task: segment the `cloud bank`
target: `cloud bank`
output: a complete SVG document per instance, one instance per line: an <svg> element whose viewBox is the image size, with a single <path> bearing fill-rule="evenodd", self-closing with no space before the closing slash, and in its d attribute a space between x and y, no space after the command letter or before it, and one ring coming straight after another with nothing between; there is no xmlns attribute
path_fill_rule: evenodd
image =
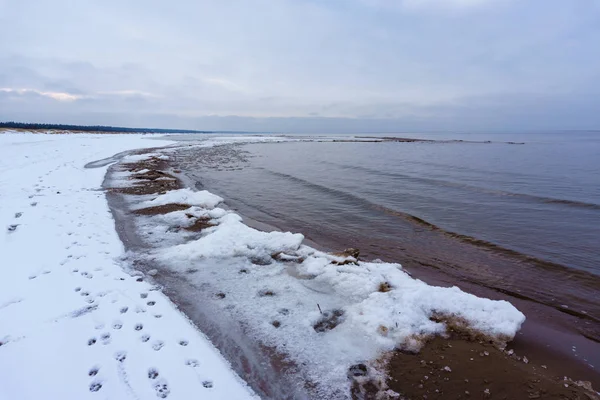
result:
<svg viewBox="0 0 600 400"><path fill-rule="evenodd" d="M83 2L0 1L0 116L0 120L12 120L200 129L314 131L354 131L599 129L600 120L600 55L595 49L600 41L600 4L592 0L569 2L554 0L518 2L511 0L358 0L318 2L313 0L201 1L186 0L170 5L158 0Z"/></svg>

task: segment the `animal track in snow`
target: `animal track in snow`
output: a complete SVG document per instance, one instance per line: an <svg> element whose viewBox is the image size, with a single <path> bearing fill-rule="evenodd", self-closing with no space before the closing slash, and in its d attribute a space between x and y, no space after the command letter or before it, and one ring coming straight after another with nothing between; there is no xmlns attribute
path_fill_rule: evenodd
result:
<svg viewBox="0 0 600 400"><path fill-rule="evenodd" d="M85 277L86 278L90 279L93 278L93 274L92 274L88 272L85 271L81 272L81 275Z"/></svg>
<svg viewBox="0 0 600 400"><path fill-rule="evenodd" d="M120 313L123 314L127 312L128 311L128 307L126 306L125 306L120 309Z"/></svg>
<svg viewBox="0 0 600 400"><path fill-rule="evenodd" d="M170 393L170 391L167 382L163 379L162 379L154 385L154 390L155 388L158 397L161 398L167 398Z"/></svg>
<svg viewBox="0 0 600 400"><path fill-rule="evenodd" d="M154 301L150 301L146 303L148 304L146 305L151 306L153 306L157 303Z"/></svg>
<svg viewBox="0 0 600 400"><path fill-rule="evenodd" d="M102 387L102 384L98 381L96 381L91 383L89 389L91 392L95 392L99 391Z"/></svg>
<svg viewBox="0 0 600 400"><path fill-rule="evenodd" d="M19 212L15 213L15 218L20 218L23 214L22 212Z"/></svg>
<svg viewBox="0 0 600 400"><path fill-rule="evenodd" d="M117 330L121 329L123 325L124 324L120 321L115 321L113 324L113 328Z"/></svg>
<svg viewBox="0 0 600 400"><path fill-rule="evenodd" d="M126 358L126 352L122 351L115 353L115 359L120 362L123 362Z"/></svg>
<svg viewBox="0 0 600 400"><path fill-rule="evenodd" d="M90 338L88 341L88 346L90 346L96 343L97 342L96 338Z"/></svg>
<svg viewBox="0 0 600 400"><path fill-rule="evenodd" d="M179 343L179 345L184 346L186 346L190 343L186 340L180 340Z"/></svg>
<svg viewBox="0 0 600 400"><path fill-rule="evenodd" d="M156 351L158 351L164 347L165 343L159 339L152 344L152 348Z"/></svg>
<svg viewBox="0 0 600 400"><path fill-rule="evenodd" d="M141 293L140 296L143 300L144 299L148 297L148 293Z"/></svg>
<svg viewBox="0 0 600 400"><path fill-rule="evenodd" d="M213 387L213 383L214 382L210 381L207 380L202 382L203 387L207 388L211 388Z"/></svg>
<svg viewBox="0 0 600 400"><path fill-rule="evenodd" d="M146 334L145 334L141 336L140 340L143 342L148 342L150 339L150 335Z"/></svg>
<svg viewBox="0 0 600 400"><path fill-rule="evenodd" d="M139 331L143 329L143 324L139 323L135 325L134 328L137 331Z"/></svg>
<svg viewBox="0 0 600 400"><path fill-rule="evenodd" d="M97 374L99 371L99 367L92 367L88 372L88 376L92 377L97 375Z"/></svg>
<svg viewBox="0 0 600 400"><path fill-rule="evenodd" d="M156 379L159 375L159 373L157 369L155 368L150 368L148 371L148 378L151 379Z"/></svg>
<svg viewBox="0 0 600 400"><path fill-rule="evenodd" d="M104 345L106 345L110 343L111 341L111 337L110 333L107 332L102 334L101 337L102 340Z"/></svg>
<svg viewBox="0 0 600 400"><path fill-rule="evenodd" d="M199 362L195 359L189 359L187 360L186 360L185 364L188 366L194 367L198 367L199 366Z"/></svg>
<svg viewBox="0 0 600 400"><path fill-rule="evenodd" d="M16 231L16 230L19 225L20 224L11 224L13 225L9 225L7 229L9 233Z"/></svg>

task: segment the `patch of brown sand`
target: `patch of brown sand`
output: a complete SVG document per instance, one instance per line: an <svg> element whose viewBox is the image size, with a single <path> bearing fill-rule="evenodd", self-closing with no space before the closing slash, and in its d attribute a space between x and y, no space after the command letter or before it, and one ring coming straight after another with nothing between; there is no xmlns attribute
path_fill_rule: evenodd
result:
<svg viewBox="0 0 600 400"><path fill-rule="evenodd" d="M130 172L134 173L131 178L135 180L130 187L109 188L113 192L130 195L140 195L155 194L183 188L183 186L179 179L171 175L159 170L168 168L167 162L156 157L150 157L149 159L136 162L121 164L122 168ZM138 171L150 170L142 173Z"/></svg>
<svg viewBox="0 0 600 400"><path fill-rule="evenodd" d="M452 332L449 338L436 337L430 341L416 354L405 353L398 351L393 354L388 364L389 377L387 383L389 388L409 399L570 399L595 400L600 398L591 392L573 382L562 377L553 376L548 370L527 360L501 350L489 342L468 340Z"/></svg>
<svg viewBox="0 0 600 400"><path fill-rule="evenodd" d="M185 210L190 208L191 206L187 204L173 203L168 204L155 206L134 210L133 213L138 215L142 215L151 216L165 214L176 211L180 211Z"/></svg>
<svg viewBox="0 0 600 400"><path fill-rule="evenodd" d="M207 228L215 226L215 224L211 223L211 219L209 218L197 218L195 222L191 225L187 227L185 227L186 230L194 232L199 232Z"/></svg>
<svg viewBox="0 0 600 400"><path fill-rule="evenodd" d="M130 195L137 195L160 194L165 193L171 190L181 189L182 187L179 181L175 180L155 180L153 181L143 181L134 183L132 186L120 188L110 188L109 190L113 192Z"/></svg>

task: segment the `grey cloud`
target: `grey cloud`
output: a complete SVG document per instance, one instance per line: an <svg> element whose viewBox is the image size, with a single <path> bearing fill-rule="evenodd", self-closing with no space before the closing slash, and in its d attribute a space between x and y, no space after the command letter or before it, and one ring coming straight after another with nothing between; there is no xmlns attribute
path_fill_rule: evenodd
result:
<svg viewBox="0 0 600 400"><path fill-rule="evenodd" d="M62 0L47 3L25 0L17 2L0 2L0 37L10 39L0 41L0 88L12 89L13 94L0 93L0 119L63 119L68 122L136 125L206 129L313 130L333 130L458 129L523 129L588 127L598 123L594 109L600 88L600 56L594 50L600 40L600 7L597 2L486 0L417 1L359 0L322 2L302 0L271 0L214 2L184 0L177 8L157 0L139 0L72 3ZM60 101L46 93L64 93L74 96L74 101ZM20 95L13 91L31 90Z"/></svg>

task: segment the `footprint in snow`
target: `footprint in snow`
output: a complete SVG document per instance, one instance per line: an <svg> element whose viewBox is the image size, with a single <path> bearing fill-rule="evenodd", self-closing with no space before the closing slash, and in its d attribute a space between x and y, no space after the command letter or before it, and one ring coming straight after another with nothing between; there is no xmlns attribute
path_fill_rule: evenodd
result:
<svg viewBox="0 0 600 400"><path fill-rule="evenodd" d="M96 338L90 338L88 341L88 346L92 346L93 345L97 342Z"/></svg>
<svg viewBox="0 0 600 400"><path fill-rule="evenodd" d="M124 362L124 361L126 358L126 352L123 351L115 353L115 359L119 362Z"/></svg>
<svg viewBox="0 0 600 400"><path fill-rule="evenodd" d="M141 336L140 340L143 342L148 342L150 339L150 335L146 334L145 334Z"/></svg>
<svg viewBox="0 0 600 400"><path fill-rule="evenodd" d="M150 368L148 371L148 378L151 379L156 379L159 375L159 373L157 369L155 368Z"/></svg>
<svg viewBox="0 0 600 400"><path fill-rule="evenodd" d="M13 225L9 225L7 229L9 233L16 231L16 230L19 225L17 224L11 224Z"/></svg>
<svg viewBox="0 0 600 400"><path fill-rule="evenodd" d="M19 212L15 213L15 218L20 218L23 214L22 212Z"/></svg>
<svg viewBox="0 0 600 400"><path fill-rule="evenodd" d="M37 206L38 203L37 202L33 202L29 204L31 205L30 206L34 207Z"/></svg>
<svg viewBox="0 0 600 400"><path fill-rule="evenodd" d="M211 388L213 387L213 383L214 382L210 381L207 380L202 382L203 387L207 388Z"/></svg>
<svg viewBox="0 0 600 400"><path fill-rule="evenodd" d="M115 321L113 324L113 329L118 330L120 330L122 328L123 324L121 321Z"/></svg>
<svg viewBox="0 0 600 400"><path fill-rule="evenodd" d="M98 392L102 387L102 386L101 382L97 381L90 383L90 385L89 390L92 392Z"/></svg>
<svg viewBox="0 0 600 400"><path fill-rule="evenodd" d="M126 305L124 308L123 306L120 310L120 313L123 314L127 312L128 311L128 307Z"/></svg>
<svg viewBox="0 0 600 400"><path fill-rule="evenodd" d="M139 323L135 325L134 328L137 331L141 331L143 328L143 324Z"/></svg>
<svg viewBox="0 0 600 400"><path fill-rule="evenodd" d="M195 359L187 359L185 363L187 366L194 367L194 368L199 366L199 362Z"/></svg>
<svg viewBox="0 0 600 400"><path fill-rule="evenodd" d="M159 339L152 344L152 348L156 351L158 351L164 347L165 343Z"/></svg>
<svg viewBox="0 0 600 400"><path fill-rule="evenodd" d="M188 345L190 343L186 340L180 340L179 343L179 345L184 346L184 347Z"/></svg>
<svg viewBox="0 0 600 400"><path fill-rule="evenodd" d="M153 306L157 303L154 301L150 301L146 303L148 304L146 305L151 306Z"/></svg>
<svg viewBox="0 0 600 400"><path fill-rule="evenodd" d="M99 371L99 367L92 367L88 372L88 376L92 377L97 375Z"/></svg>
<svg viewBox="0 0 600 400"><path fill-rule="evenodd" d="M141 293L140 296L143 300L144 299L148 297L148 293Z"/></svg>
<svg viewBox="0 0 600 400"><path fill-rule="evenodd" d="M110 333L103 333L101 336L104 346L105 345L109 344L111 341L111 337Z"/></svg>
<svg viewBox="0 0 600 400"><path fill-rule="evenodd" d="M170 393L170 390L166 381L166 380L162 379L154 385L154 390L155 388L158 397L161 398L167 398Z"/></svg>

